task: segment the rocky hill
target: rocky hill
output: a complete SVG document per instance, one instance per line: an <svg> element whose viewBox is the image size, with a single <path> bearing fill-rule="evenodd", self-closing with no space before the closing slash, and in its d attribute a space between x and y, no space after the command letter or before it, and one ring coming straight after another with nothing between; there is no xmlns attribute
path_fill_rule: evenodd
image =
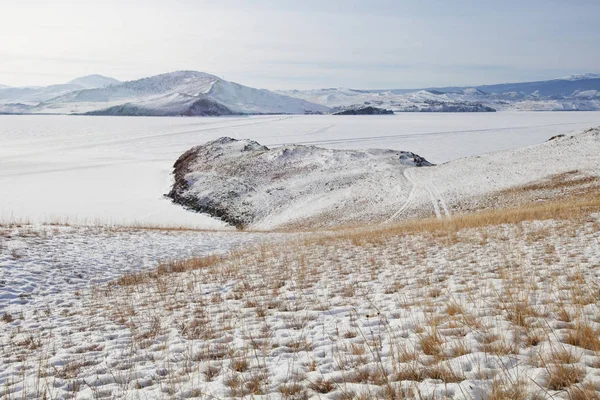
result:
<svg viewBox="0 0 600 400"><path fill-rule="evenodd" d="M331 150L311 146L289 145L270 149L254 141L240 140L225 137L188 150L178 159L174 166L175 182L169 196L177 203L194 210L208 213L240 228L251 226L277 226L284 222L301 222L309 218L322 217L324 221L331 220L331 213L344 213L346 221L366 221L392 211L399 200L406 197L409 191L402 173L408 167L432 165L426 160L410 152L374 149L364 150Z"/></svg>

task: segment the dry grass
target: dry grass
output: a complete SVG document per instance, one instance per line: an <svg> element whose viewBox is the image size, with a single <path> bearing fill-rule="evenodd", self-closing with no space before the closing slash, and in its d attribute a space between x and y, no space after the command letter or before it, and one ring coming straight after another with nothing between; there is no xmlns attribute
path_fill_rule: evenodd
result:
<svg viewBox="0 0 600 400"><path fill-rule="evenodd" d="M541 181L515 187L499 192L503 195L510 195L519 194L525 192L552 191L558 190L567 191L575 189L587 189L588 186L597 186L600 182L598 178L599 177L583 175L579 170L572 170L564 173L553 175Z"/></svg>
<svg viewBox="0 0 600 400"><path fill-rule="evenodd" d="M139 285L147 282L150 280L156 280L163 276L175 273L182 273L206 268L217 265L219 262L223 261L224 257L213 255L214 256L197 257L173 261L172 262L160 264L155 270L148 272L125 274L113 282L114 285L123 286L130 286Z"/></svg>
<svg viewBox="0 0 600 400"><path fill-rule="evenodd" d="M320 376L318 379L313 382L309 382L308 388L318 393L322 394L326 394L331 392L336 389L336 385L333 381L328 379L324 379Z"/></svg>
<svg viewBox="0 0 600 400"><path fill-rule="evenodd" d="M551 367L550 366L547 387L552 390L561 390L571 386L572 385L582 382L586 374L582 368L568 365L559 364Z"/></svg>
<svg viewBox="0 0 600 400"><path fill-rule="evenodd" d="M528 398L526 390L526 386L522 380L518 380L515 382L496 380L494 380L492 384L490 393L486 400L524 400Z"/></svg>
<svg viewBox="0 0 600 400"><path fill-rule="evenodd" d="M513 225L528 221L553 219L554 220L565 220L582 218L592 212L600 211L600 198L596 191L590 191L579 195L557 200L538 203L534 203L503 209L495 209L465 214L457 214L449 218L440 219L434 218L410 221L386 226L338 231L336 235L317 239L308 239L308 244L325 240L334 240L338 237L344 236L354 244L361 246L371 243L384 241L388 237L392 235L408 235L418 233L436 233L447 238L458 232L468 229L472 229L509 224Z"/></svg>
<svg viewBox="0 0 600 400"><path fill-rule="evenodd" d="M600 351L600 329L595 329L588 323L580 321L576 323L573 329L569 331L564 341L568 344L596 352Z"/></svg>
<svg viewBox="0 0 600 400"><path fill-rule="evenodd" d="M569 400L600 400L600 387L596 387L590 383L579 386L573 386L569 388L568 392Z"/></svg>

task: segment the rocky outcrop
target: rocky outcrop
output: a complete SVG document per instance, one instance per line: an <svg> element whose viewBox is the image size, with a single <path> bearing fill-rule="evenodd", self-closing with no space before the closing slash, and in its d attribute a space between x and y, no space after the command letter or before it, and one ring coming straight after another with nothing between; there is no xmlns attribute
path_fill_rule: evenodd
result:
<svg viewBox="0 0 600 400"><path fill-rule="evenodd" d="M394 112L390 110L368 106L368 107L348 109L334 113L334 115L385 115L394 114Z"/></svg>
<svg viewBox="0 0 600 400"><path fill-rule="evenodd" d="M177 110L164 109L147 106L142 106L128 103L111 107L102 110L92 111L85 114L87 115L122 116L217 116L240 115L239 113L235 113L226 107L216 102L211 101L207 99L201 99L194 102L188 107Z"/></svg>
<svg viewBox="0 0 600 400"><path fill-rule="evenodd" d="M193 148L181 155L174 165L175 181L168 195L174 202L193 210L207 213L241 229L251 226L257 228L271 228L309 221L314 226L325 226L354 221L371 221L393 213L398 206L399 200L408 195L410 185L402 173L406 168L432 165L423 158L411 152L375 149L361 150L332 150L312 146L288 145L271 149L251 140L238 140L225 137Z"/></svg>

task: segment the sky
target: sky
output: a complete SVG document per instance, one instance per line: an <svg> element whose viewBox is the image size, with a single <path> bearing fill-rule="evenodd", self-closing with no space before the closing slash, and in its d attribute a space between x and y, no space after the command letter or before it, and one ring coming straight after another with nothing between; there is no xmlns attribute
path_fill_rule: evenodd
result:
<svg viewBox="0 0 600 400"><path fill-rule="evenodd" d="M549 79L583 72L600 73L600 0L452 0L368 0L247 0L102 0L0 0L0 84L14 86L61 84L82 75L100 74L122 80L129 80L177 70L198 70L249 86L270 89L303 89L329 87L345 87L361 89L410 88L458 85L472 85Z"/></svg>

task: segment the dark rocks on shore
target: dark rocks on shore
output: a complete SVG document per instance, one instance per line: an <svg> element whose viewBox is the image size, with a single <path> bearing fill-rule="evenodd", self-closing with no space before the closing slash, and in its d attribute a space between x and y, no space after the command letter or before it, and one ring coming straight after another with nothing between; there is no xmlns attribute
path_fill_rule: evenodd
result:
<svg viewBox="0 0 600 400"><path fill-rule="evenodd" d="M216 102L206 99L199 99L188 106L178 109L172 110L147 107L129 103L124 104L111 107L102 110L92 111L85 114L87 115L110 116L219 116L240 115L239 113L235 113L225 106Z"/></svg>

